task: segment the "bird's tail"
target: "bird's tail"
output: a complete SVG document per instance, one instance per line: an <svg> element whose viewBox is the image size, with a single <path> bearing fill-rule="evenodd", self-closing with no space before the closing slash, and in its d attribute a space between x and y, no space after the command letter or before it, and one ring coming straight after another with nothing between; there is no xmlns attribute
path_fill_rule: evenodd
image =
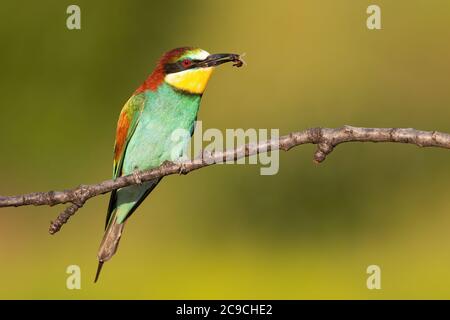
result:
<svg viewBox="0 0 450 320"><path fill-rule="evenodd" d="M119 243L125 224L126 223L116 223L116 219L117 218L113 217L111 222L106 230L98 252L98 257L99 263L94 282L97 282L104 262L108 261L115 253L117 250Z"/></svg>

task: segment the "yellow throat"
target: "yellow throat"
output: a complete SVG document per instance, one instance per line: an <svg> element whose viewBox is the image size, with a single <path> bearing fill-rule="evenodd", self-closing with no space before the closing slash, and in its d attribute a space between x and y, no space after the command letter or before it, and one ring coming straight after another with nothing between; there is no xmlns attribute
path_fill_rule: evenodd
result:
<svg viewBox="0 0 450 320"><path fill-rule="evenodd" d="M209 68L205 68L191 69L180 72L174 73L169 74L165 76L165 82L177 89L189 92L195 94L203 94L209 79L212 73L213 69L212 67Z"/></svg>

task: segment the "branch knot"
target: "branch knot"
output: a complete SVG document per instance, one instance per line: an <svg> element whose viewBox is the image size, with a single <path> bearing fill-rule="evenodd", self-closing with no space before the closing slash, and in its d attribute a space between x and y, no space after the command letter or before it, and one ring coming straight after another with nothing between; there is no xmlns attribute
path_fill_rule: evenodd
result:
<svg viewBox="0 0 450 320"><path fill-rule="evenodd" d="M323 129L319 127L315 127L308 130L308 136L311 143L315 144L319 144L323 139Z"/></svg>

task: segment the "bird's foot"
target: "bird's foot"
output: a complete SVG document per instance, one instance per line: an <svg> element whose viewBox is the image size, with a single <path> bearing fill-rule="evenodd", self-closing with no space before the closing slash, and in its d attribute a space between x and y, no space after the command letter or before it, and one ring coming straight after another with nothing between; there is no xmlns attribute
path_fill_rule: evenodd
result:
<svg viewBox="0 0 450 320"><path fill-rule="evenodd" d="M170 167L174 166L178 166L179 167L178 172L180 175L184 175L188 173L188 171L186 165L183 161L185 159L181 159L181 157L179 161L171 161L167 160L163 162L162 166Z"/></svg>
<svg viewBox="0 0 450 320"><path fill-rule="evenodd" d="M136 184L141 185L142 183L142 182L138 169L137 171L133 171L133 177Z"/></svg>
<svg viewBox="0 0 450 320"><path fill-rule="evenodd" d="M180 166L179 170L179 174L182 175L184 175L188 173L188 171L185 163L180 163L179 166Z"/></svg>

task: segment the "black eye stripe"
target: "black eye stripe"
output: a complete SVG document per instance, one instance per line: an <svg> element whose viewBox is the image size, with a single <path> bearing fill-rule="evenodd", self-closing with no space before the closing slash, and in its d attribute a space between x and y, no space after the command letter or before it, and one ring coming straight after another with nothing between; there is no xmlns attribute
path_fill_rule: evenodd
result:
<svg viewBox="0 0 450 320"><path fill-rule="evenodd" d="M164 67L165 73L167 74L174 73L190 69L195 68L200 61L201 63L201 60L191 60L192 63L188 66L185 66L183 63L184 60L183 60L172 63L167 63Z"/></svg>

